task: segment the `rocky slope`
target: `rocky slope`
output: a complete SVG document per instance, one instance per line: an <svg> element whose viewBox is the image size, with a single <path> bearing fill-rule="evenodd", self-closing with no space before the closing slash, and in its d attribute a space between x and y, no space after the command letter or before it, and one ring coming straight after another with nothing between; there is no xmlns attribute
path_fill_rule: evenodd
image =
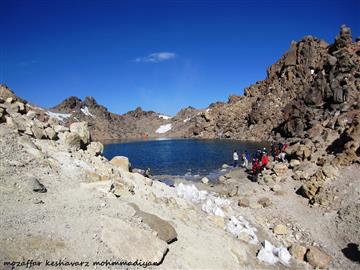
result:
<svg viewBox="0 0 360 270"><path fill-rule="evenodd" d="M138 139L162 137L183 137L185 132L188 128L187 122L189 118L194 116L199 111L193 108L188 108L181 111L174 117L172 117L151 111L144 111L139 107L134 110L121 115L109 112L106 107L99 105L93 97L86 97L83 101L76 97L70 97L50 110L53 112L65 115L63 124L67 125L77 121L86 121L89 123L91 135L95 139L104 141L114 139Z"/></svg>
<svg viewBox="0 0 360 270"><path fill-rule="evenodd" d="M359 152L358 125L360 114L359 100L360 96L360 40L352 41L351 31L347 26L342 26L339 34L336 38L334 44L330 45L310 35L298 42L292 42L291 47L277 63L269 67L266 79L251 86L244 91L244 96L230 96L228 103L219 103L209 106L208 110L193 119L190 137L221 138L230 138L246 140L280 140L303 144L307 142L312 149L319 148L325 149L329 153L347 152L347 159L344 155L338 162L345 165L358 160Z"/></svg>
<svg viewBox="0 0 360 270"><path fill-rule="evenodd" d="M352 42L351 30L343 25L333 45L329 45L323 41L311 36L306 37L298 42L292 42L290 49L282 56L280 60L267 69L267 78L245 89L244 96L230 96L228 103L219 103L209 106L209 111L197 118L193 131L193 135L203 137L230 138L256 140L268 140L277 136L286 137L308 137L315 126L322 125L324 121L335 121L351 114L349 121L350 123L359 108L360 74L360 40ZM325 123L325 127L332 124Z"/></svg>

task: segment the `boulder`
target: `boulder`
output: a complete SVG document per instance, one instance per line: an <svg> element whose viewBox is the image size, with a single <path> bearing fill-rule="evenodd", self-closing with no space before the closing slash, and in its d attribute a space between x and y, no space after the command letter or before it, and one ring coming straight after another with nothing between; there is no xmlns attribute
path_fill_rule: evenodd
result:
<svg viewBox="0 0 360 270"><path fill-rule="evenodd" d="M289 250L289 251L293 258L294 258L299 261L304 261L306 252L307 251L306 247L296 244L292 244Z"/></svg>
<svg viewBox="0 0 360 270"><path fill-rule="evenodd" d="M40 127L36 125L35 125L31 127L31 130L33 134L36 139L43 139L45 136L44 131L45 130Z"/></svg>
<svg viewBox="0 0 360 270"><path fill-rule="evenodd" d="M280 235L286 235L288 231L287 232L287 227L285 225L281 224L276 224L278 225L274 226L273 231L275 234Z"/></svg>
<svg viewBox="0 0 360 270"><path fill-rule="evenodd" d="M119 219L106 217L104 215L102 223L102 228L101 239L110 249L114 256L122 260L132 262L138 261L147 262L151 262L157 264L161 263L168 250L167 243L156 236L152 231L146 230L128 222L123 221Z"/></svg>
<svg viewBox="0 0 360 270"><path fill-rule="evenodd" d="M67 149L74 150L79 150L81 147L81 140L80 136L77 133L67 132L60 137L61 142L64 144Z"/></svg>
<svg viewBox="0 0 360 270"><path fill-rule="evenodd" d="M102 143L98 142L92 142L87 146L87 150L91 155L96 156L101 155L103 153L104 147Z"/></svg>
<svg viewBox="0 0 360 270"><path fill-rule="evenodd" d="M29 119L33 120L35 118L37 114L35 111L31 110L29 110L26 115Z"/></svg>
<svg viewBox="0 0 360 270"><path fill-rule="evenodd" d="M127 157L121 156L116 156L112 158L110 162L111 164L126 171L130 171L130 166L129 159Z"/></svg>
<svg viewBox="0 0 360 270"><path fill-rule="evenodd" d="M313 246L309 248L306 254L306 261L315 268L322 268L320 269L328 268L332 260L331 256L330 256L319 248L314 246Z"/></svg>
<svg viewBox="0 0 360 270"><path fill-rule="evenodd" d="M49 124L53 127L59 125L59 119L54 117L50 117L48 121L48 125Z"/></svg>
<svg viewBox="0 0 360 270"><path fill-rule="evenodd" d="M81 140L82 144L86 146L87 145L90 143L90 133L88 127L88 123L86 122L75 122L70 125L70 129L71 133L75 133L78 134Z"/></svg>
<svg viewBox="0 0 360 270"><path fill-rule="evenodd" d="M53 126L53 127L56 133L60 133L69 132L70 130L69 128L61 125L57 125Z"/></svg>
<svg viewBox="0 0 360 270"><path fill-rule="evenodd" d="M322 166L322 172L326 177L331 178L336 178L334 177L338 176L338 169L329 163L328 162L326 163Z"/></svg>
<svg viewBox="0 0 360 270"><path fill-rule="evenodd" d="M51 140L56 140L58 138L56 133L54 129L50 127L46 127L48 128L45 128L44 132L46 137Z"/></svg>
<svg viewBox="0 0 360 270"><path fill-rule="evenodd" d="M177 240L177 233L173 226L167 221L166 221L162 219L156 215L152 214L142 211L136 206L134 208L136 211L136 215L140 217L142 220L142 222L146 223L150 228L156 232L157 232L157 236L162 240L168 243L171 243Z"/></svg>

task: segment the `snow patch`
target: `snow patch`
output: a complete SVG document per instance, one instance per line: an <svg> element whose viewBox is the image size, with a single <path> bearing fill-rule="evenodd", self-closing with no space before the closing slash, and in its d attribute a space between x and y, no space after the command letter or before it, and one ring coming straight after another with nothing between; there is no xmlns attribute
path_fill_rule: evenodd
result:
<svg viewBox="0 0 360 270"><path fill-rule="evenodd" d="M60 121L64 121L64 119L71 117L71 114L60 113L56 113L49 111L47 111L46 114L51 117L58 119Z"/></svg>
<svg viewBox="0 0 360 270"><path fill-rule="evenodd" d="M175 188L178 196L194 203L199 203L205 200L208 194L208 192L204 190L200 191L193 185L185 185L182 183L181 183Z"/></svg>
<svg viewBox="0 0 360 270"><path fill-rule="evenodd" d="M230 217L229 221L226 226L226 230L232 234L237 237L241 234L244 234L248 235L250 239L249 243L253 244L257 244L258 243L258 239L255 232L258 230L256 228L251 226L249 222L244 218L241 215L237 220L237 218L233 216L231 217Z"/></svg>
<svg viewBox="0 0 360 270"><path fill-rule="evenodd" d="M181 183L175 188L178 196L194 203L201 203L205 201L202 205L201 209L208 214L218 216L225 217L226 212L230 209L230 200L221 198L213 195L204 190L199 190L193 185L185 185Z"/></svg>
<svg viewBox="0 0 360 270"><path fill-rule="evenodd" d="M92 114L90 112L87 106L85 106L85 107L80 109L85 115L90 116L94 118L96 117Z"/></svg>
<svg viewBox="0 0 360 270"><path fill-rule="evenodd" d="M187 118L183 120L184 123L188 122L191 118Z"/></svg>
<svg viewBox="0 0 360 270"><path fill-rule="evenodd" d="M171 131L172 125L173 124L163 124L165 125L161 125L156 131L156 133L161 133L159 134L164 133L165 133L169 131L170 129Z"/></svg>
<svg viewBox="0 0 360 270"><path fill-rule="evenodd" d="M158 117L166 120L173 118L171 116L163 115L158 115Z"/></svg>
<svg viewBox="0 0 360 270"><path fill-rule="evenodd" d="M287 249L283 247L275 248L271 243L266 240L265 240L262 247L257 256L257 258L261 261L268 263L272 265L276 264L278 262L282 263L284 265L288 265L290 261L291 257L291 256Z"/></svg>
<svg viewBox="0 0 360 270"><path fill-rule="evenodd" d="M206 201L202 206L202 210L207 213L211 215L225 217L225 212L230 206L230 201L219 197L209 196L209 197Z"/></svg>

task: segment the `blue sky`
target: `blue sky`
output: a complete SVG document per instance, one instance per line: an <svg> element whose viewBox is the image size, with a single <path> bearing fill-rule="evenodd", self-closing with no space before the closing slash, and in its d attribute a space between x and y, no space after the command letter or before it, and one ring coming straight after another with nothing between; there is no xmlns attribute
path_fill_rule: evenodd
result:
<svg viewBox="0 0 360 270"><path fill-rule="evenodd" d="M191 106L202 108L216 101L226 101L229 94L242 94L245 87L265 78L267 67L276 61L289 47L292 40L298 40L308 34L333 42L341 24L346 24L352 28L354 38L360 35L360 1L336 0L250 1L218 0L138 1L105 0L101 1L41 0L0 0L0 82L5 83L23 98L44 107L52 107L70 95L81 97L92 96L112 112L123 113L140 106L145 109L174 115L181 107Z"/></svg>

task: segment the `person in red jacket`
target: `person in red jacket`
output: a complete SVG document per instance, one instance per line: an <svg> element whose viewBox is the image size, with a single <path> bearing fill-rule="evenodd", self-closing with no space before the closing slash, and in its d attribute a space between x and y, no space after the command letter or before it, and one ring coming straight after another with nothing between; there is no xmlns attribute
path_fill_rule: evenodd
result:
<svg viewBox="0 0 360 270"><path fill-rule="evenodd" d="M263 152L262 158L261 159L261 163L262 169L265 169L267 166L269 161L269 157L266 152Z"/></svg>
<svg viewBox="0 0 360 270"><path fill-rule="evenodd" d="M258 159L253 159L252 165L253 177L253 182L256 182L257 180L258 174L260 173L261 167Z"/></svg>

